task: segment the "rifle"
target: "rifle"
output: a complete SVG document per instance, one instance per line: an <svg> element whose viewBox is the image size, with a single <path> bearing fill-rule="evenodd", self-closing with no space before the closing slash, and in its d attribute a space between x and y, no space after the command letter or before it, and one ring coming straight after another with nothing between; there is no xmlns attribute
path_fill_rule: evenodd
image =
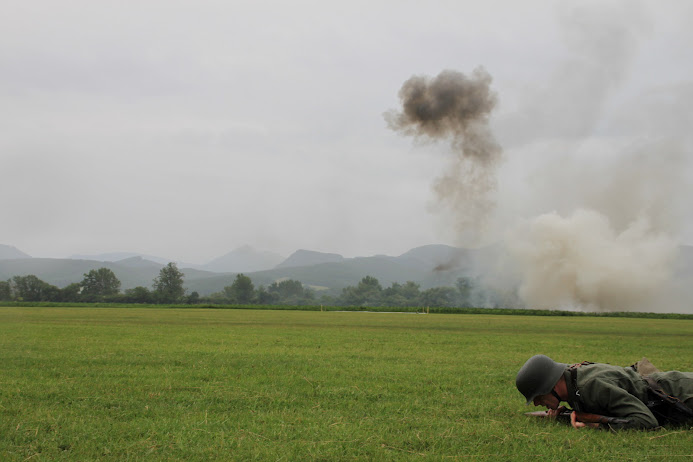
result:
<svg viewBox="0 0 693 462"><path fill-rule="evenodd" d="M576 412L578 421L585 423L597 423L606 425L613 424L617 425L630 423L630 420L622 418L605 416L595 414L580 412ZM573 410L569 409L565 409L556 416L557 420L570 422ZM526 413L524 414L530 416L548 418L548 411L536 411Z"/></svg>

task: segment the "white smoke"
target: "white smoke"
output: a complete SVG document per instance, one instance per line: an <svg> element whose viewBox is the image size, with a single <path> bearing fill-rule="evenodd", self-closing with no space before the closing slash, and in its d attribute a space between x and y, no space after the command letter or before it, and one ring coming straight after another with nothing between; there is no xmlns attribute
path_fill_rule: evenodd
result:
<svg viewBox="0 0 693 462"><path fill-rule="evenodd" d="M519 266L521 273L520 297L530 308L551 309L557 308L618 311L641 310L653 311L653 306L671 291L670 281L677 252L677 244L671 237L652 228L647 218L643 215L620 232L616 231L606 216L593 210L579 209L566 218L554 213L545 214L520 224L508 235L506 243L511 257Z"/></svg>
<svg viewBox="0 0 693 462"><path fill-rule="evenodd" d="M612 114L605 113L609 99L627 77L631 62L650 27L646 19L647 13L638 6L621 3L609 15L588 5L570 12L578 14L565 22L567 58L558 68L560 75L569 66L573 71L564 75L572 78L550 80L544 88L531 93L536 102L528 102L528 111L538 128L532 134L526 115L518 126L510 120L505 127L525 127L524 135L507 138L524 145L522 150L537 149L534 160L539 159L524 204L514 197L516 211L528 218L504 232L506 251L502 264L513 273L518 296L527 307L536 308L624 311L691 311L684 297L687 291L674 277L679 257L680 237L688 217L688 197L692 194L689 174L690 136L687 130L675 130L682 123L677 109L681 102L654 111L652 105L636 97L624 110L612 109ZM538 136L554 136L554 141L541 145L531 143ZM620 136L604 136L611 130Z"/></svg>
<svg viewBox="0 0 693 462"><path fill-rule="evenodd" d="M611 142L600 149L593 143L586 143L571 156L563 156L555 161L545 163L533 173L531 189L522 199L536 209L524 221L508 220L513 224L503 235L506 247L502 264L514 277L506 279L519 287L517 294L526 307L548 309L572 309L620 311L690 311L685 294L690 291L675 280L680 248L680 238L688 216L688 198L692 192L688 174L690 163L682 145L668 141L647 142L640 140L635 148L631 142L621 146ZM551 213L536 212L553 208Z"/></svg>

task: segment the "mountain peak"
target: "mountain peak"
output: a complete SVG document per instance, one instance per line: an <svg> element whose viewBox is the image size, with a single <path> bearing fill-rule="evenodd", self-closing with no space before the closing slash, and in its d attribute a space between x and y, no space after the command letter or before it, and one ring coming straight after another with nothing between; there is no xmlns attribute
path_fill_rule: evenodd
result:
<svg viewBox="0 0 693 462"><path fill-rule="evenodd" d="M143 259L163 265L172 260L154 256L131 252L108 252L110 253L94 254L74 254L68 257L69 259L82 260L90 260L104 262L121 262L133 258L139 257Z"/></svg>
<svg viewBox="0 0 693 462"><path fill-rule="evenodd" d="M325 253L314 251L299 249L283 262L276 266L276 268L283 268L307 266L324 263L336 263L344 261L344 257L341 255L333 253Z"/></svg>
<svg viewBox="0 0 693 462"><path fill-rule="evenodd" d="M115 262L119 265L125 266L133 268L161 268L162 264L146 259L140 255L122 259Z"/></svg>
<svg viewBox="0 0 693 462"><path fill-rule="evenodd" d="M441 244L433 244L431 245L426 245L414 248L403 254L398 257L399 260L417 261L420 266L431 270L450 269L456 268L469 259L469 250Z"/></svg>
<svg viewBox="0 0 693 462"><path fill-rule="evenodd" d="M273 268L285 258L280 255L266 251L259 251L248 245L243 245L222 256L217 258L202 266L202 269L215 272L252 272L265 270Z"/></svg>
<svg viewBox="0 0 693 462"><path fill-rule="evenodd" d="M0 260L19 259L32 258L31 256L21 251L13 246L0 244Z"/></svg>

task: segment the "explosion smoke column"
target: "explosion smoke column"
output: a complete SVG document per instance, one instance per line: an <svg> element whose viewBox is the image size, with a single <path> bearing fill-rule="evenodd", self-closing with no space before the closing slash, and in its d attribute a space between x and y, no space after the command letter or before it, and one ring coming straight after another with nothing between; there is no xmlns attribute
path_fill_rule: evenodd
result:
<svg viewBox="0 0 693 462"><path fill-rule="evenodd" d="M628 76L628 68L649 28L648 13L630 1L603 8L601 1L596 9L589 4L566 5L560 26L567 46L553 73L547 73L545 81L530 82L516 112L506 113L496 126L510 154L506 160L489 127L489 117L496 104L496 95L490 90L491 76L481 67L468 76L455 71L444 71L435 78L416 76L406 81L399 92L402 112L389 111L385 116L391 129L419 140L450 141L454 156L450 166L433 184L440 204L454 220L459 245L480 244L502 240L502 244L488 249L485 259L476 260L472 275L480 280L478 303L493 306L524 306L530 308L629 311L691 311L693 262L682 258L681 236L690 223L688 199L693 193L691 171L690 86L662 87L633 99L629 107L617 108L608 100ZM499 183L499 178L519 179L524 175L523 185ZM456 261L439 264L438 271L455 270ZM659 101L659 106L647 102L642 96Z"/></svg>
<svg viewBox="0 0 693 462"><path fill-rule="evenodd" d="M482 236L489 214L495 204L493 194L497 187L496 170L502 156L501 147L495 140L489 127L489 116L496 103L496 95L490 90L491 76L482 68L476 68L470 77L456 71L446 70L434 78L415 76L406 81L399 92L402 108L401 112L391 111L385 114L389 128L406 135L434 141L449 140L454 154L450 168L434 183L434 189L441 203L453 217L458 236L470 236L476 241Z"/></svg>

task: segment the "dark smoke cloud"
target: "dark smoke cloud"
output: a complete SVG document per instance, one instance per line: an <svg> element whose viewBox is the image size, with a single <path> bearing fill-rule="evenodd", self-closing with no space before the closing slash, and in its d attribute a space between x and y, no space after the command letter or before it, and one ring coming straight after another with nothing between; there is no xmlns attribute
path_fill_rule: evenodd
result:
<svg viewBox="0 0 693 462"><path fill-rule="evenodd" d="M490 90L491 76L482 68L476 68L469 77L457 71L445 70L435 77L415 76L406 81L399 92L402 108L401 112L391 111L384 115L390 129L408 136L433 141L450 141L454 155L451 167L434 183L434 189L440 201L441 206L449 212L455 224L457 235L467 240L478 241L488 220L488 216L495 204L493 193L497 189L496 170L502 156L502 150L489 129L489 117L497 102L496 94Z"/></svg>
<svg viewBox="0 0 693 462"><path fill-rule="evenodd" d="M398 93L403 106L400 113L390 112L385 115L390 128L409 136L425 137L435 140L450 139L454 148L461 150L464 155L483 162L493 162L501 151L488 132L488 118L497 101L495 94L490 90L491 76L482 68L476 68L470 78L459 72L451 70L442 71L437 77L415 76L406 81Z"/></svg>

